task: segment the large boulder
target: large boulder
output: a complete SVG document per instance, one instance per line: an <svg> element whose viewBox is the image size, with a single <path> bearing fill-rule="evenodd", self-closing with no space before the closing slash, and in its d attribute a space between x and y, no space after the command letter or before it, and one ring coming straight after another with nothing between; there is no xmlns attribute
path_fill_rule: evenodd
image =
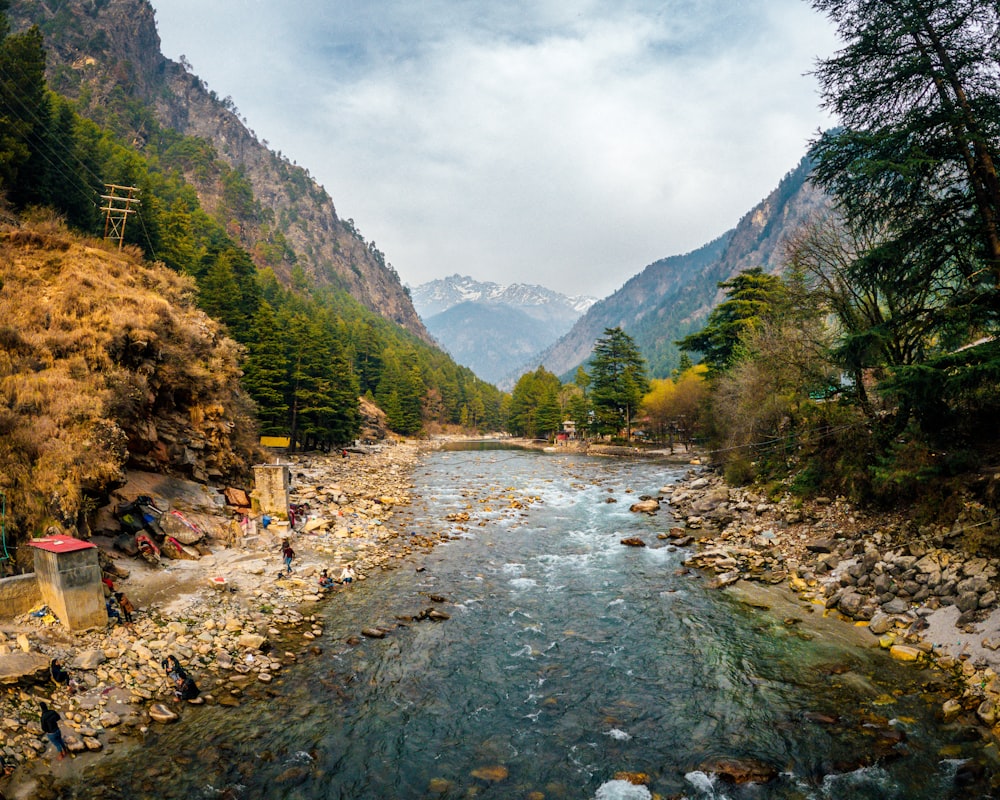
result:
<svg viewBox="0 0 1000 800"><path fill-rule="evenodd" d="M29 653L18 651L9 654L0 656L0 685L10 685L22 682L36 683L49 679L49 657L40 653Z"/></svg>
<svg viewBox="0 0 1000 800"><path fill-rule="evenodd" d="M172 512L161 515L159 522L160 527L166 536L172 537L184 545L192 544L203 538L204 533L197 525Z"/></svg>

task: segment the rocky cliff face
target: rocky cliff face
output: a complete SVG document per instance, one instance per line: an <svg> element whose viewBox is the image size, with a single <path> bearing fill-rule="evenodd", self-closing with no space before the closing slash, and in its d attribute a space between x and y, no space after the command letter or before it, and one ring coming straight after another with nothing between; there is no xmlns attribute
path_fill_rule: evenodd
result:
<svg viewBox="0 0 1000 800"><path fill-rule="evenodd" d="M339 219L331 197L302 169L277 156L256 138L228 104L209 92L202 81L162 55L152 5L146 0L88 0L78 3L51 3L38 0L22 0L13 2L9 14L15 30L36 23L42 28L49 54L48 77L53 89L80 102L82 112L104 121L108 107L118 107L122 95L151 109L160 125L212 142L219 157L246 175L263 212L257 218L230 225L230 232L254 255L275 243L275 234L281 234L293 253L272 267L282 282L290 282L293 265L301 268L313 285L342 287L370 309L427 341L431 340L395 272L373 253L350 225ZM204 208L211 213L218 211L223 192L214 177L192 170L185 176L196 188ZM119 131L141 152L148 136L141 114L117 116L115 123L128 129Z"/></svg>
<svg viewBox="0 0 1000 800"><path fill-rule="evenodd" d="M678 352L673 342L701 326L711 310L723 298L717 284L746 269L758 266L773 274L783 270L785 244L798 228L816 214L825 213L829 203L827 196L807 181L811 163L804 159L779 184L773 192L740 220L736 227L715 240L688 254L662 259L649 265L614 294L592 306L570 331L523 371L533 369L540 364L557 375L567 375L590 356L594 343L606 328L620 326L636 340L655 377L665 377L677 364Z"/></svg>

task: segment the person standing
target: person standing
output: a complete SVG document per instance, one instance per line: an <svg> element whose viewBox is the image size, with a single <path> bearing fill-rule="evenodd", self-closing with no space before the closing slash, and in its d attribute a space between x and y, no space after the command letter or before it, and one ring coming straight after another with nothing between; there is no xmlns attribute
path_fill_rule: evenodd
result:
<svg viewBox="0 0 1000 800"><path fill-rule="evenodd" d="M133 614L135 611L135 607L123 592L116 592L114 596L118 603L119 608L124 616L126 625L131 626L133 622Z"/></svg>
<svg viewBox="0 0 1000 800"><path fill-rule="evenodd" d="M290 544L289 540L285 539L282 544L282 556L286 572L289 576L292 572L291 565L292 559L296 556Z"/></svg>
<svg viewBox="0 0 1000 800"><path fill-rule="evenodd" d="M60 715L54 709L50 709L46 703L40 703L41 715L40 722L42 730L46 735L49 740L57 750L59 759L62 760L69 751L63 739L59 725Z"/></svg>

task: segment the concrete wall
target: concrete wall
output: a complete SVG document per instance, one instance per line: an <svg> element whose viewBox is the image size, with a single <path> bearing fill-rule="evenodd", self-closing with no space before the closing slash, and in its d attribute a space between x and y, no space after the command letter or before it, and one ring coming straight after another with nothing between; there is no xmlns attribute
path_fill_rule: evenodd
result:
<svg viewBox="0 0 1000 800"><path fill-rule="evenodd" d="M42 596L35 573L29 573L0 580L0 617L13 617L25 613L42 603Z"/></svg>
<svg viewBox="0 0 1000 800"><path fill-rule="evenodd" d="M65 553L53 553L36 547L34 563L42 598L67 629L77 631L106 626L108 620L96 547Z"/></svg>
<svg viewBox="0 0 1000 800"><path fill-rule="evenodd" d="M259 465L254 467L254 489L252 493L253 511L262 515L267 514L277 520L289 520L289 496L290 474L288 465Z"/></svg>

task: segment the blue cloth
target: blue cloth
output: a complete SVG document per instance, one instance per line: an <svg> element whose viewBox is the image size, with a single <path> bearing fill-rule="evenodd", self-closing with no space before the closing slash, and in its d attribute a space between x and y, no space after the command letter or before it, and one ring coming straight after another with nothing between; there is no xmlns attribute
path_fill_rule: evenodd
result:
<svg viewBox="0 0 1000 800"><path fill-rule="evenodd" d="M270 516L265 514L261 519L262 528L267 529L271 521Z"/></svg>

